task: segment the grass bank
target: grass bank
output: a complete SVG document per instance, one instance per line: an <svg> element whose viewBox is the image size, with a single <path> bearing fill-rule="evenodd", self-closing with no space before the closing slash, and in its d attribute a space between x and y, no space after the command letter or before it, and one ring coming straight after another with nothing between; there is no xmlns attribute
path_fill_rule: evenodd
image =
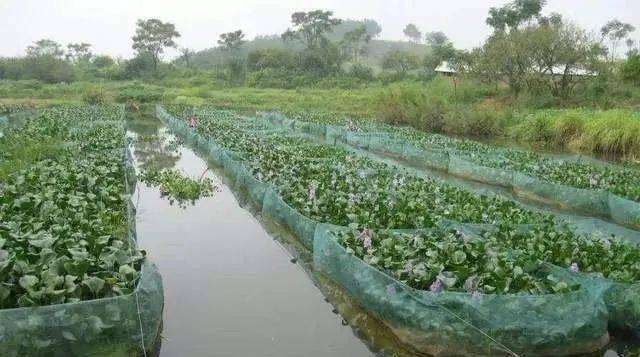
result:
<svg viewBox="0 0 640 357"><path fill-rule="evenodd" d="M630 89L616 109L608 109L586 99L580 102L558 102L538 96L524 95L515 99L502 88L469 80L437 77L429 82L403 82L390 85L356 89L314 89L308 88L290 89L221 88L216 83L204 80L160 81L149 83L137 81L76 82L69 84L45 84L35 81L0 81L0 103L34 106L71 101L104 102L170 103L194 105L210 104L234 110L278 110L290 115L322 117L351 117L371 119L397 125L411 126L424 131L481 139L514 139L524 145L589 153L604 153L612 156L640 158L640 121L637 108L640 108L640 88Z"/></svg>

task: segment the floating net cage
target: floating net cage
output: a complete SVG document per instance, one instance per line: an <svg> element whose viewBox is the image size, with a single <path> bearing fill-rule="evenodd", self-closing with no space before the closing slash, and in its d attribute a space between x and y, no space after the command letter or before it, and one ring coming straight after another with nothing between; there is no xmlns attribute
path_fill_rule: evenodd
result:
<svg viewBox="0 0 640 357"><path fill-rule="evenodd" d="M478 295L454 292L436 293L416 290L349 253L335 240L335 233L350 229L316 221L302 214L285 202L276 188L253 177L239 154L223 148L212 140L207 140L187 125L185 121L175 118L159 105L156 109L157 116L176 134L190 144L209 155L208 159L222 168L233 189L244 193L255 207L261 207L262 216L283 226L294 234L306 248L312 251L314 269L341 286L371 313L385 323L403 343L418 351L436 356L475 355L517 355L546 356L571 355L598 351L609 342L608 326L620 327L638 333L640 326L640 285L619 284L606 279L573 272L547 264L543 268L580 288L569 293L541 295L520 294L506 295ZM339 142L336 127L295 121L274 115L271 121L286 129L296 129L316 135L323 135L325 140ZM435 229L456 228L480 239L482 231L494 228L490 225L475 225L448 221ZM427 160L444 168L450 163L447 153L433 153ZM401 157L408 157L406 147L399 145L392 149ZM405 229L390 232L410 232ZM384 146L382 138L377 146ZM520 229L532 228L524 225Z"/></svg>
<svg viewBox="0 0 640 357"><path fill-rule="evenodd" d="M160 338L164 300L162 278L156 266L145 257L136 287L132 293L120 296L45 306L4 309L0 310L0 356L120 356L149 356L157 354L160 344ZM122 153L125 176L124 181L128 198L126 202L128 233L126 239L132 252L137 249L135 221L136 211L131 199L136 182L135 170L129 148L118 148ZM80 131L84 128L76 128L71 131Z"/></svg>
<svg viewBox="0 0 640 357"><path fill-rule="evenodd" d="M419 148L409 142L382 132L365 132L349 131L342 127L315 123L305 123L287 118L278 113L265 113L261 118L277 127L290 128L299 132L323 138L329 144L345 144L358 149L401 160L412 167L438 170L459 177L512 190L514 194L532 200L590 215L607 218L619 224L636 229L640 229L640 203L603 190L581 189L546 181L517 171L483 166L473 161L469 156L455 150L450 150ZM607 163L580 155L564 155L560 158L567 162L586 162L593 165L611 166ZM489 158L492 154L482 154Z"/></svg>

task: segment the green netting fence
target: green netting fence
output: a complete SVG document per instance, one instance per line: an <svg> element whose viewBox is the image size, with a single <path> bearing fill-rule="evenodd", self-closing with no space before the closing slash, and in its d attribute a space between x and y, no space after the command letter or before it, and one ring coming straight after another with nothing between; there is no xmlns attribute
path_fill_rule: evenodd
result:
<svg viewBox="0 0 640 357"><path fill-rule="evenodd" d="M640 230L640 203L633 201L603 190L581 189L551 182L515 171L484 166L474 162L464 155L454 150L424 149L418 148L404 140L381 133L366 133L349 131L337 126L303 122L289 119L278 113L263 114L262 118L276 126L290 129L318 137L331 144L344 144L381 155L401 160L416 168L434 169L462 178L510 189L515 195L564 209L571 210L595 216L607 218L619 224ZM609 165L598 160L590 159L581 155L566 155L561 158L566 161L583 162L600 165Z"/></svg>
<svg viewBox="0 0 640 357"><path fill-rule="evenodd" d="M184 122L172 116L161 107L157 106L157 116L175 133L189 143L209 154L209 160L222 167L234 190L243 191L254 205L261 208L263 217L279 223L296 235L305 246L313 252L314 268L342 286L367 309L390 327L399 339L416 350L435 355L462 355L472 353L478 355L538 355L553 356L594 352L605 346L609 340L607 324L639 332L640 324L640 285L615 284L608 280L587 275L569 273L566 269L549 265L544 267L567 281L579 283L581 289L567 294L541 295L482 295L478 297L463 293L434 293L416 290L362 261L348 252L332 237L332 233L349 228L330 225L308 218L286 203L272 185L257 180L246 168L240 155L221 147L212 140L206 140ZM496 227L445 221L439 229L454 227L472 236L480 237L482 232ZM320 126L304 123L303 125L320 133ZM289 128L299 122L288 122ZM524 225L519 228L525 230L532 227Z"/></svg>
<svg viewBox="0 0 640 357"><path fill-rule="evenodd" d="M0 310L0 355L13 357L24 356L141 356L153 355L159 347L164 301L162 280L157 267L145 258L136 288L132 293L121 296L54 305L35 307L6 309ZM130 151L123 148L123 159L125 163L125 175L124 180L127 194L128 240L131 251L137 250L135 222L135 208L130 198L136 183L135 172Z"/></svg>
<svg viewBox="0 0 640 357"><path fill-rule="evenodd" d="M419 350L434 355L465 355L469 354L491 356L510 354L555 356L590 352L598 349L608 342L607 325L607 309L600 297L607 284L582 284L582 289L566 294L538 295L488 295L451 292L435 293L415 290L354 256L332 238L332 234L345 228L322 224L318 228L314 241L313 259L315 268L347 289L360 303L386 323L402 341ZM577 280L550 266L558 274L564 274L568 280Z"/></svg>

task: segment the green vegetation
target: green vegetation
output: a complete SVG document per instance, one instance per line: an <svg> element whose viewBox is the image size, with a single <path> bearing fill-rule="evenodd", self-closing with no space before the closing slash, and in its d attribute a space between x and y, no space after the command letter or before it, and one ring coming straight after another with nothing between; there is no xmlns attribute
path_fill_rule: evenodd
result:
<svg viewBox="0 0 640 357"><path fill-rule="evenodd" d="M275 132L265 137L259 130L268 128L268 124L257 121L244 120L227 112L214 112L195 110L201 120L196 130L225 148L233 150L241 155L254 176L260 180L274 185L287 203L308 217L322 222L364 228L411 228L432 227L447 219L471 223L493 223L507 221L517 224L547 221L549 217L529 211L510 201L494 197L478 196L442 182L412 176L387 165L376 163L368 159L355 157L342 150L292 139L283 138ZM179 118L187 118L184 114L194 110L178 107L171 111Z"/></svg>
<svg viewBox="0 0 640 357"><path fill-rule="evenodd" d="M184 208L188 202L195 204L196 200L213 195L216 189L213 180L205 177L198 180L186 177L177 170L160 170L150 169L142 172L140 176L140 180L148 185L154 186L158 186L162 196L166 196L171 204L177 202L179 206Z"/></svg>
<svg viewBox="0 0 640 357"><path fill-rule="evenodd" d="M354 229L337 235L336 239L351 253L417 289L437 291L445 290L475 292L490 294L547 294L568 292L578 287L540 267L547 263L576 272L593 273L620 283L636 283L640 277L636 262L640 254L638 247L609 239L578 235L553 218L529 211L509 201L473 194L439 181L425 180L387 165L354 156L340 148L314 143L288 132L269 130L266 122L211 109L174 106L169 110L181 119L195 113L201 119L197 132L224 148L229 149L255 179L272 185L287 204L308 218ZM451 221L487 224L481 234L443 228ZM440 136L440 144L451 147L458 143ZM392 233L384 229L419 229L413 232ZM469 149L482 144L462 142Z"/></svg>
<svg viewBox="0 0 640 357"><path fill-rule="evenodd" d="M397 233L365 231L351 231L338 234L336 238L348 251L372 265L389 272L399 280L421 290L433 289L487 293L512 293L527 292L533 294L556 293L568 290L567 284L547 273L539 274L541 261L587 273L597 273L619 282L634 283L640 279L640 269L636 263L640 255L640 249L614 241L604 240L600 241L574 234L567 230L536 228L520 233L504 225L495 232L484 233L482 239L467 237L460 231L439 231L407 233Z"/></svg>
<svg viewBox="0 0 640 357"><path fill-rule="evenodd" d="M3 283L0 289L0 306L5 308L55 304L128 294L135 288L144 254L136 249L128 234L127 200L125 182L125 169L123 111L121 107L58 106L45 110L29 119L24 125L10 128L0 140L2 163L0 190L0 275Z"/></svg>

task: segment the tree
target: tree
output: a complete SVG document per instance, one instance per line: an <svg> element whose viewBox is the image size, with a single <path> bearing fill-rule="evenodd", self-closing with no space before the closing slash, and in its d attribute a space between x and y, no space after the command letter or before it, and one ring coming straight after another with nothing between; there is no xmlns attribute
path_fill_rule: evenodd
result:
<svg viewBox="0 0 640 357"><path fill-rule="evenodd" d="M512 91L517 95L524 89L535 90L545 90L558 97L567 97L584 74L588 76L591 66L601 51L598 45L581 29L574 25L556 21L539 24L530 24L525 27L509 32L496 32L485 44L474 67L474 71L477 75L497 81L504 80L508 83Z"/></svg>
<svg viewBox="0 0 640 357"><path fill-rule="evenodd" d="M486 20L487 24L492 27L498 32L517 30L519 26L533 19L539 17L542 9L546 3L546 0L515 0L499 8L492 7L489 11L489 16Z"/></svg>
<svg viewBox="0 0 640 357"><path fill-rule="evenodd" d="M417 56L405 51L403 51L396 49L386 53L383 59L382 64L383 69L393 70L399 75L405 76L410 70L418 68L419 63L419 59Z"/></svg>
<svg viewBox="0 0 640 357"><path fill-rule="evenodd" d="M104 68L112 66L116 63L115 62L110 56L104 55L100 55L95 57L94 57L92 61L93 65L97 68Z"/></svg>
<svg viewBox="0 0 640 357"><path fill-rule="evenodd" d="M238 55L238 51L245 42L244 39L245 35L242 30L239 30L221 34L218 43L221 46L222 50L226 52L224 63L227 71L229 81L235 84L241 84L244 82L246 75L246 60Z"/></svg>
<svg viewBox="0 0 640 357"><path fill-rule="evenodd" d="M408 24L404 29L403 31L404 35L410 39L410 41L417 43L420 42L421 38L422 38L422 34L418 28L415 24Z"/></svg>
<svg viewBox="0 0 640 357"><path fill-rule="evenodd" d="M93 55L90 49L92 44L84 43L69 43L67 47L66 59L72 62L77 63L83 61L89 61Z"/></svg>
<svg viewBox="0 0 640 357"><path fill-rule="evenodd" d="M305 44L307 49L315 49L327 42L325 33L330 32L333 27L340 24L341 20L333 17L333 11L314 10L309 12L296 12L292 14L291 19L294 29L288 29L281 36L283 40L300 40Z"/></svg>
<svg viewBox="0 0 640 357"><path fill-rule="evenodd" d="M187 68L191 68L191 59L195 53L194 51L188 48L183 47L179 50L181 54L179 58L184 64Z"/></svg>
<svg viewBox="0 0 640 357"><path fill-rule="evenodd" d="M247 61L248 63L248 68L252 71L260 71L266 69L272 69L290 71L296 66L296 59L293 52L285 49L271 48L264 49L260 49L249 52Z"/></svg>
<svg viewBox="0 0 640 357"><path fill-rule="evenodd" d="M242 30L237 30L237 31L225 33L221 34L218 43L224 50L229 51L233 51L237 50L246 42L244 39L245 35Z"/></svg>
<svg viewBox="0 0 640 357"><path fill-rule="evenodd" d="M603 39L607 37L610 43L610 47L611 63L615 60L616 56L616 52L619 42L623 40L629 36L629 34L635 31L635 27L627 23L623 23L617 19L613 19L606 24L601 28L601 32Z"/></svg>
<svg viewBox="0 0 640 357"><path fill-rule="evenodd" d="M60 58L64 55L64 51L59 43L56 42L49 39L42 39L27 47L26 52L28 57L33 57L50 56L54 58Z"/></svg>
<svg viewBox="0 0 640 357"><path fill-rule="evenodd" d="M527 39L530 44L530 55L533 61L532 75L533 79L547 87L554 96L567 97L571 92L580 79L579 71L583 75L590 75L589 68L592 62L598 55L600 50L596 43L589 38L585 31L575 25L561 23L551 24L531 28Z"/></svg>
<svg viewBox="0 0 640 357"><path fill-rule="evenodd" d="M636 54L631 56L626 60L621 69L621 75L624 80L637 84L640 84L640 55Z"/></svg>
<svg viewBox="0 0 640 357"><path fill-rule="evenodd" d="M439 31L434 32L430 32L425 35L425 40L431 51L430 55L425 56L424 63L426 69L430 71L436 68L441 62L445 61L452 62L457 55L457 52L453 45L444 33Z"/></svg>
<svg viewBox="0 0 640 357"><path fill-rule="evenodd" d="M629 37L626 41L627 49L627 54L626 52L627 58L630 58L640 53L640 49L636 47L636 41L635 41Z"/></svg>
<svg viewBox="0 0 640 357"><path fill-rule="evenodd" d="M364 24L359 27L345 34L345 35L341 43L342 47L348 55L348 57L352 58L356 63L359 62L359 56L365 53L366 50L365 45L371 41L371 35L367 31L366 27Z"/></svg>
<svg viewBox="0 0 640 357"><path fill-rule="evenodd" d="M159 19L149 19L147 20L138 20L136 23L136 35L132 38L133 42L132 48L138 52L138 54L149 53L151 57L154 71L157 71L157 67L160 55L163 53L165 48L177 46L175 39L181 36L176 30L174 24L161 22Z"/></svg>
<svg viewBox="0 0 640 357"><path fill-rule="evenodd" d="M365 19L362 21L365 27L366 27L367 33L372 39L378 37L382 31L382 27L381 26L377 21L370 19Z"/></svg>

